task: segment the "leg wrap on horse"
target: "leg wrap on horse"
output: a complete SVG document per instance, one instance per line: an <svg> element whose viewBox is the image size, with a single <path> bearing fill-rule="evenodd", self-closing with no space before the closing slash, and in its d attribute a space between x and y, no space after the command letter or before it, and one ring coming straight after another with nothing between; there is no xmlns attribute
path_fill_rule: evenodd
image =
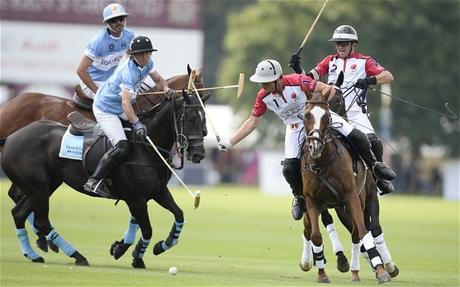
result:
<svg viewBox="0 0 460 287"><path fill-rule="evenodd" d="M362 241L362 245L367 252L367 253L369 257L372 268L376 269L377 265L381 264L383 263L374 243L373 238L370 232L369 232L363 237Z"/></svg>
<svg viewBox="0 0 460 287"><path fill-rule="evenodd" d="M296 158L287 158L289 159L285 159L282 163L283 167L282 171L283 175L290 186L292 190L293 195L296 196L302 195L302 181L300 167L300 159Z"/></svg>
<svg viewBox="0 0 460 287"><path fill-rule="evenodd" d="M128 228L125 232L123 238L123 242L126 244L133 244L135 240L136 236L136 233L139 228L139 226L135 218L133 217L131 217L128 227Z"/></svg>
<svg viewBox="0 0 460 287"><path fill-rule="evenodd" d="M351 263L350 267L351 271L359 271L360 269L360 244L352 244L352 248Z"/></svg>
<svg viewBox="0 0 460 287"><path fill-rule="evenodd" d="M178 238L183 228L184 222L174 222L173 226L169 234L168 238L164 241L163 240L156 243L153 251L154 255L158 255L171 248L177 244L178 242Z"/></svg>
<svg viewBox="0 0 460 287"><path fill-rule="evenodd" d="M51 241L61 249L66 255L71 256L76 252L76 249L70 244L61 236L53 229L50 233L46 236L49 241Z"/></svg>
<svg viewBox="0 0 460 287"><path fill-rule="evenodd" d="M381 141L376 134L372 133L368 134L367 135L371 144L371 148L377 160L378 161L382 162L383 160L383 146Z"/></svg>
<svg viewBox="0 0 460 287"><path fill-rule="evenodd" d="M344 250L342 245L338 237L338 236L334 223L330 223L332 224L327 225L326 229L328 233L330 240L332 244L334 254L336 254L339 252Z"/></svg>
<svg viewBox="0 0 460 287"><path fill-rule="evenodd" d="M315 246L312 242L313 255L315 262L316 265L318 269L324 269L326 261L325 260L323 249L323 245L319 246Z"/></svg>
<svg viewBox="0 0 460 287"><path fill-rule="evenodd" d="M127 140L123 140L118 142L115 146L105 153L99 162L97 167L95 171L91 177L95 178L99 180L105 178L110 171L117 166L123 162L127 156L129 152L129 144Z"/></svg>
<svg viewBox="0 0 460 287"><path fill-rule="evenodd" d="M42 262L44 262L43 258L34 251L30 244L29 238L27 232L25 228L20 228L22 229L16 229L16 234L20 243L23 254L25 257L33 261L37 261L41 258Z"/></svg>
<svg viewBox="0 0 460 287"><path fill-rule="evenodd" d="M386 264L392 262L392 259L388 249L385 242L383 233L376 237L374 237L374 241L377 249L379 253L384 264Z"/></svg>
<svg viewBox="0 0 460 287"><path fill-rule="evenodd" d="M150 242L150 240L145 240L141 235L141 237L136 245L136 246L132 253L132 256L137 259L142 259L145 252Z"/></svg>
<svg viewBox="0 0 460 287"><path fill-rule="evenodd" d="M302 234L303 246L303 248L301 260L300 265L301 269L306 272L310 270L312 268L313 264L312 244L311 241L307 240Z"/></svg>
<svg viewBox="0 0 460 287"><path fill-rule="evenodd" d="M38 234L39 231L36 227L35 229L34 222L34 212L32 212L28 215L27 220L29 223L32 229L35 234Z"/></svg>

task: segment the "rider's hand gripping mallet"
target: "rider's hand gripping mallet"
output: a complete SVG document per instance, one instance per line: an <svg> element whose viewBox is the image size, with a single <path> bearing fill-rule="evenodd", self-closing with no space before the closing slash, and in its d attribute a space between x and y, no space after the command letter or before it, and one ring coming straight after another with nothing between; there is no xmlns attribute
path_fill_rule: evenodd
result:
<svg viewBox="0 0 460 287"><path fill-rule="evenodd" d="M299 56L308 39L316 24L326 5L328 1L329 0L325 0L324 4L323 5L313 23L306 35L302 43L296 53L297 56ZM290 64L291 68L293 67Z"/></svg>
<svg viewBox="0 0 460 287"><path fill-rule="evenodd" d="M149 136L146 136L146 138L149 142L155 151L162 160L167 167L169 168L172 173L179 181L194 199L194 208L197 209L200 203L201 192L198 190L194 192L191 191L188 187L175 172L169 165L165 159L158 150L157 148L152 141Z"/></svg>

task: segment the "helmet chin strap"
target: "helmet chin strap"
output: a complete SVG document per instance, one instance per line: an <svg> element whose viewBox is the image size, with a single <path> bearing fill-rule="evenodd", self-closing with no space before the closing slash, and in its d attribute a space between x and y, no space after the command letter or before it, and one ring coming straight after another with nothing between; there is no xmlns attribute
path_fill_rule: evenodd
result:
<svg viewBox="0 0 460 287"><path fill-rule="evenodd" d="M135 54L132 54L131 57L136 65L139 67L143 68L140 64L135 56Z"/></svg>

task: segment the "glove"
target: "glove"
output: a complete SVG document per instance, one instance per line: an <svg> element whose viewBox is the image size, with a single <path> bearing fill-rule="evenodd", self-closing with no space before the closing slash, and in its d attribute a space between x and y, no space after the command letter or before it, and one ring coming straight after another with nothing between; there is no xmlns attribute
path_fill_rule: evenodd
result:
<svg viewBox="0 0 460 287"><path fill-rule="evenodd" d="M175 91L169 88L168 88L164 90L164 93L165 95L168 99L173 97L175 95Z"/></svg>
<svg viewBox="0 0 460 287"><path fill-rule="evenodd" d="M377 83L376 77L372 76L371 77L361 78L363 79L358 79L356 83L355 82L355 87L360 89L364 89L368 87L369 85L373 85Z"/></svg>
<svg viewBox="0 0 460 287"><path fill-rule="evenodd" d="M300 63L301 57L299 55L295 54L293 54L290 59L289 64L289 66L296 72L294 73L300 74L302 73L302 69L300 65Z"/></svg>
<svg viewBox="0 0 460 287"><path fill-rule="evenodd" d="M134 123L133 124L134 130L136 135L142 138L146 137L147 132L147 128L146 127L143 123L138 120Z"/></svg>
<svg viewBox="0 0 460 287"><path fill-rule="evenodd" d="M228 139L225 139L218 142L218 147L220 151L227 151L231 149L232 145Z"/></svg>

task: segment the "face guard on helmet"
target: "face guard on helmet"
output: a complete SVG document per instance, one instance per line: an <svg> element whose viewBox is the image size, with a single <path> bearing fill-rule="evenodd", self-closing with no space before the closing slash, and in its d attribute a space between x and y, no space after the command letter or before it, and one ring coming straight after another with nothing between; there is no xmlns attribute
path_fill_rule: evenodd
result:
<svg viewBox="0 0 460 287"><path fill-rule="evenodd" d="M257 65L256 69L255 74L250 77L250 81L257 83L268 83L273 82L279 79L282 75L282 70L281 66L279 62L275 60L268 59L262 61Z"/></svg>
<svg viewBox="0 0 460 287"><path fill-rule="evenodd" d="M109 20L115 18L123 16L129 16L129 15L121 4L113 3L106 6L103 11L103 23L105 23Z"/></svg>
<svg viewBox="0 0 460 287"><path fill-rule="evenodd" d="M148 37L144 36L137 36L131 41L130 46L129 52L131 55L136 53L147 52L157 51L157 49L154 49L152 43Z"/></svg>
<svg viewBox="0 0 460 287"><path fill-rule="evenodd" d="M358 36L356 31L352 26L348 25L342 25L338 27L337 27L333 34L332 38L328 41L333 42L358 42Z"/></svg>

